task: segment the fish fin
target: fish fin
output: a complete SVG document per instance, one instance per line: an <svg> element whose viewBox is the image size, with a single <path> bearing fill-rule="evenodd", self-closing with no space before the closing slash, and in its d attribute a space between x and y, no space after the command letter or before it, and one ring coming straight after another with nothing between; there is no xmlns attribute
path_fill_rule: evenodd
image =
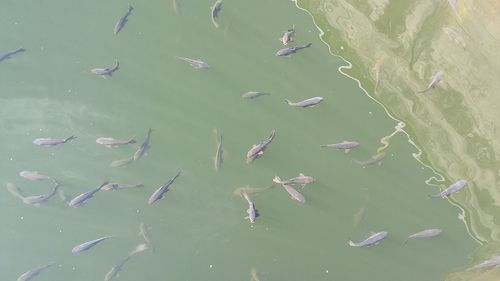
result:
<svg viewBox="0 0 500 281"><path fill-rule="evenodd" d="M299 173L299 176L304 177L305 175L303 173Z"/></svg>
<svg viewBox="0 0 500 281"><path fill-rule="evenodd" d="M258 156L262 156L264 153L264 151L260 151L257 153Z"/></svg>
<svg viewBox="0 0 500 281"><path fill-rule="evenodd" d="M348 245L354 247L358 246L354 243L354 242L350 240L349 242L348 240Z"/></svg>
<svg viewBox="0 0 500 281"><path fill-rule="evenodd" d="M293 104L292 103L290 100L286 99L285 98L285 102L289 105Z"/></svg>
<svg viewBox="0 0 500 281"><path fill-rule="evenodd" d="M275 182L277 184L281 184L282 181L281 181L280 177L276 176L273 178L273 182Z"/></svg>

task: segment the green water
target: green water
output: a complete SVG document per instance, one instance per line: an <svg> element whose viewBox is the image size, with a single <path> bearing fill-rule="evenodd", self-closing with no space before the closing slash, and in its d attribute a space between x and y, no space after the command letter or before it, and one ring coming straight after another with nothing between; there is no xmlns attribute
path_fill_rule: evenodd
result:
<svg viewBox="0 0 500 281"><path fill-rule="evenodd" d="M154 250L137 254L126 263L118 280L249 280L253 268L261 280L440 280L450 271L465 268L469 255L477 246L458 216L462 211L445 200L431 200L426 196L439 190L424 183L435 174L414 159L413 154L418 152L380 105L366 96L355 81L341 74L337 69L348 63L329 53L309 15L289 1L225 1L219 19L220 28L216 29L211 22L209 13L210 1L178 1L174 10L171 1L131 1L134 9L124 30L113 36L113 26L126 9L127 2L69 1L62 3L43 3L39 1L5 1L0 9L1 29L4 39L0 49L7 51L22 46L28 50L0 63L0 127L2 131L0 174L4 183L13 182L29 194L47 193L51 186L46 182L30 182L17 175L21 170L36 170L59 180L65 193L74 196L97 186L106 180L128 183L144 183L144 188L99 192L81 208L70 208L57 196L38 208L24 204L5 189L0 197L2 229L1 233L0 280L13 280L29 269L53 261L56 265L39 276L36 280L103 280L106 273L143 240L137 235L141 222L148 226ZM258 187L270 186L275 175L290 179L301 172L318 180L300 190L307 199L304 205L291 200L280 185L251 196L261 215L253 225L244 219L247 202L233 194L234 189L247 185ZM148 128L153 128L151 147L146 156L126 167L110 168L111 161L130 157L137 147L106 148L95 143L96 138L106 136L143 140ZM284 46L277 40L283 30L296 26L296 44L312 42L313 46L290 57L277 57L273 54ZM268 136L274 128L277 136L263 156L249 165L245 163L248 149ZM349 248L347 240L362 241L373 231L388 231L389 235L380 245L369 248ZM162 200L152 205L146 203L151 193L181 169L182 173ZM75 141L52 148L37 147L31 142L38 137L66 137L72 134L79 136ZM320 148L320 144L338 142L347 139L358 140L362 146L348 153ZM404 239L414 232L435 227L444 229L443 235L429 240L414 240L403 246ZM218 172L214 171L213 159L216 148L214 128L223 134L224 162ZM325 101L313 108L290 108L284 102L285 97L295 101L321 95ZM83 253L71 254L74 245L105 235L116 236ZM91 68L111 66L116 58L120 61L120 69L109 78L103 79L91 73ZM207 70L196 70L173 56L200 58L212 66ZM381 150L388 154L381 164L363 167L353 160L366 160ZM248 91L264 91L272 94L253 100L243 100L240 95Z"/></svg>

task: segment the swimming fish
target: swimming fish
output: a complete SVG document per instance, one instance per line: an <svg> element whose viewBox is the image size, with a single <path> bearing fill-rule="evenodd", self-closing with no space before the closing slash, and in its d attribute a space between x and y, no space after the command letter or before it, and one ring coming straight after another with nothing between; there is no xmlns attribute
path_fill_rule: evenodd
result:
<svg viewBox="0 0 500 281"><path fill-rule="evenodd" d="M286 45L290 42L293 41L295 33L295 29L291 28L293 29L289 29L283 33L282 37L279 38L279 40L284 44L282 45Z"/></svg>
<svg viewBox="0 0 500 281"><path fill-rule="evenodd" d="M141 184L125 184L113 182L109 182L111 183L108 183L101 188L101 190L117 190L121 189L132 188L142 187L145 185Z"/></svg>
<svg viewBox="0 0 500 281"><path fill-rule="evenodd" d="M108 184L108 182L106 182L91 190L81 194L72 199L68 204L70 207L75 206L75 207L83 204L87 202L86 201L93 197L94 194L98 192L101 188Z"/></svg>
<svg viewBox="0 0 500 281"><path fill-rule="evenodd" d="M150 250L154 253L155 251L152 242L150 238L147 230L144 223L142 221L139 227L139 231L138 236L142 237L145 241L147 245L152 249Z"/></svg>
<svg viewBox="0 0 500 281"><path fill-rule="evenodd" d="M289 106L297 107L301 107L303 108L317 105L319 103L323 100L323 97L315 97L311 98L297 102L292 102L286 98L285 101Z"/></svg>
<svg viewBox="0 0 500 281"><path fill-rule="evenodd" d="M180 174L181 172L180 170L175 176L170 179L164 184L159 187L151 196L148 201L148 204L152 204L163 197L164 193L165 193L169 190L170 186L176 179Z"/></svg>
<svg viewBox="0 0 500 281"><path fill-rule="evenodd" d="M450 39L454 40L457 44L461 45L464 50L466 49L466 46L465 39L461 36L459 32L454 29L450 27L443 27L443 31L450 37Z"/></svg>
<svg viewBox="0 0 500 281"><path fill-rule="evenodd" d="M126 262L134 255L143 251L147 249L147 245L143 243L141 244L140 244L131 252L116 265L110 269L105 276L104 281L109 281L118 276L119 272L121 272Z"/></svg>
<svg viewBox="0 0 500 281"><path fill-rule="evenodd" d="M56 183L53 188L52 191L47 194L38 195L30 196L26 196L22 198L23 203L36 206L37 207L41 205L39 204L45 202L56 194L60 186L60 184Z"/></svg>
<svg viewBox="0 0 500 281"><path fill-rule="evenodd" d="M365 240L361 242L357 243L352 242L354 241L349 241L348 244L353 247L363 247L367 246L378 245L382 239L384 239L388 234L388 232L382 231L383 232L379 232L372 235Z"/></svg>
<svg viewBox="0 0 500 281"><path fill-rule="evenodd" d="M270 135L269 137L258 144L254 144L251 149L247 152L247 164L251 163L254 160L258 157L262 156L266 148L273 140L275 136L275 130L272 130Z"/></svg>
<svg viewBox="0 0 500 281"><path fill-rule="evenodd" d="M376 163L380 165L382 160L385 158L386 154L386 152L381 152L371 156L371 158L370 159L363 161L361 161L355 160L356 163L363 166L371 165L376 164Z"/></svg>
<svg viewBox="0 0 500 281"><path fill-rule="evenodd" d="M256 193L264 191L269 189L274 186L272 186L272 185L268 187L251 187L247 185L248 186L240 187L238 188L233 191L233 195L242 196L243 196L243 193L245 193L249 195L253 193Z"/></svg>
<svg viewBox="0 0 500 281"><path fill-rule="evenodd" d="M48 263L50 264L43 265L32 269L24 273L20 276L18 277L17 281L28 281L30 280L41 273L41 272L50 267L55 263Z"/></svg>
<svg viewBox="0 0 500 281"><path fill-rule="evenodd" d="M64 139L43 138L38 138L33 141L33 143L42 146L49 147L54 146L65 143L71 140L76 138L77 137L73 135L69 137Z"/></svg>
<svg viewBox="0 0 500 281"><path fill-rule="evenodd" d="M270 95L270 93L259 92L255 91L251 91L244 93L242 96L243 99L252 99L265 95Z"/></svg>
<svg viewBox="0 0 500 281"><path fill-rule="evenodd" d="M91 69L91 72L102 77L108 76L112 76L113 73L119 69L119 64L118 60L115 60L115 65L111 67L101 68L95 68Z"/></svg>
<svg viewBox="0 0 500 281"><path fill-rule="evenodd" d="M32 181L51 180L53 179L51 177L40 174L38 171L22 171L18 174L22 177Z"/></svg>
<svg viewBox="0 0 500 281"><path fill-rule="evenodd" d="M74 247L71 252L74 253L78 253L89 249L93 247L104 240L114 237L115 236L106 236L97 239L85 242Z"/></svg>
<svg viewBox="0 0 500 281"><path fill-rule="evenodd" d="M222 0L217 0L211 7L211 18L214 25L217 29L219 26L215 19L218 17L220 10L221 12L222 6Z"/></svg>
<svg viewBox="0 0 500 281"><path fill-rule="evenodd" d="M197 69L206 69L210 67L207 63L199 59L193 59L184 57L176 56L177 59L181 60L186 62L194 68Z"/></svg>
<svg viewBox="0 0 500 281"><path fill-rule="evenodd" d="M133 138L131 138L127 140L120 140L109 137L101 137L97 139L96 138L96 143L103 145L109 148L116 147L120 145L124 145L136 143L136 140Z"/></svg>
<svg viewBox="0 0 500 281"><path fill-rule="evenodd" d="M420 94L421 94L426 92L430 90L435 88L438 83L442 81L443 78L445 73L443 70L439 70L431 77L431 81L426 89L416 92Z"/></svg>
<svg viewBox="0 0 500 281"><path fill-rule="evenodd" d="M25 49L21 47L11 51L7 52L3 54L0 54L0 61L2 61L8 59L12 56L21 52L24 52L25 50Z"/></svg>
<svg viewBox="0 0 500 281"><path fill-rule="evenodd" d="M470 270L475 270L487 268L495 267L500 267L500 256L492 256L492 257L480 263L469 269Z"/></svg>
<svg viewBox="0 0 500 281"><path fill-rule="evenodd" d="M247 219L252 223L254 223L256 218L260 215L259 214L254 204L250 199L247 193L243 192L242 195L247 201L249 205L249 206L246 212L247 212L247 216L244 218Z"/></svg>
<svg viewBox="0 0 500 281"><path fill-rule="evenodd" d="M130 15L133 8L129 3L128 5L128 9L124 15L118 20L114 27L114 33L115 35L122 30L128 20L128 16Z"/></svg>
<svg viewBox="0 0 500 281"><path fill-rule="evenodd" d="M290 47L278 50L275 55L278 56L287 56L292 54L298 51L299 50L307 48L311 46L312 44L313 43L308 43L308 44L292 47Z"/></svg>
<svg viewBox="0 0 500 281"><path fill-rule="evenodd" d="M429 197L434 198L442 198L450 195L458 191L467 185L467 181L465 180L460 180L452 184L447 188L440 192L440 193L432 195L429 195Z"/></svg>
<svg viewBox="0 0 500 281"><path fill-rule="evenodd" d="M112 167L120 167L125 166L132 162L134 159L133 155L132 157L130 157L123 159L113 161L110 165Z"/></svg>
<svg viewBox="0 0 500 281"><path fill-rule="evenodd" d="M304 186L307 184L314 182L315 180L314 178L310 176L306 176L302 173L300 173L299 176L286 180L281 180L280 177L276 176L275 177L273 180L273 182L278 183L276 184L288 185L298 184Z"/></svg>
<svg viewBox="0 0 500 281"><path fill-rule="evenodd" d="M149 128L146 138L134 154L133 159L133 160L137 160L141 158L150 147L150 141L152 130L153 129Z"/></svg>
<svg viewBox="0 0 500 281"><path fill-rule="evenodd" d="M214 159L214 167L217 172L221 167L224 159L224 151L222 145L222 134L220 134L218 142L217 139L217 130L215 130L216 138L217 145L216 152Z"/></svg>
<svg viewBox="0 0 500 281"><path fill-rule="evenodd" d="M409 236L408 237L405 241L405 244L409 239L416 238L427 238L436 236L442 233L442 230L440 229L428 229L416 233Z"/></svg>
<svg viewBox="0 0 500 281"><path fill-rule="evenodd" d="M345 152L349 152L350 150L359 146L360 144L359 142L355 141L347 141L345 140L339 143L329 144L320 145L320 147L325 147L332 148L340 150L344 150Z"/></svg>
<svg viewBox="0 0 500 281"><path fill-rule="evenodd" d="M301 203L305 203L305 199L303 195L292 187L288 185L283 184L282 186L283 186L286 192L290 195L292 199L297 201Z"/></svg>

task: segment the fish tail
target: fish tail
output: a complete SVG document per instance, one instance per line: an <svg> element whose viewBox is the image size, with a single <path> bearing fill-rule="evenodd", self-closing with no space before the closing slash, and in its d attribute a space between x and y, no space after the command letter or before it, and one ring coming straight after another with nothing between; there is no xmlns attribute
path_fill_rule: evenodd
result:
<svg viewBox="0 0 500 281"><path fill-rule="evenodd" d="M358 246L354 243L354 242L350 240L351 241L348 241L349 246L356 247Z"/></svg>
<svg viewBox="0 0 500 281"><path fill-rule="evenodd" d="M429 196L429 198L440 198L444 197L440 194L432 194L427 196Z"/></svg>
<svg viewBox="0 0 500 281"><path fill-rule="evenodd" d="M65 139L64 140L65 143L71 140L76 138L76 136L74 135L71 136Z"/></svg>
<svg viewBox="0 0 500 281"><path fill-rule="evenodd" d="M286 99L285 98L285 102L289 105L293 104L292 103L290 100Z"/></svg>
<svg viewBox="0 0 500 281"><path fill-rule="evenodd" d="M133 138L132 138L125 143L129 144L132 144L138 142Z"/></svg>
<svg viewBox="0 0 500 281"><path fill-rule="evenodd" d="M275 176L273 179L273 183L274 182L278 184L281 184L282 182L282 181L279 176Z"/></svg>

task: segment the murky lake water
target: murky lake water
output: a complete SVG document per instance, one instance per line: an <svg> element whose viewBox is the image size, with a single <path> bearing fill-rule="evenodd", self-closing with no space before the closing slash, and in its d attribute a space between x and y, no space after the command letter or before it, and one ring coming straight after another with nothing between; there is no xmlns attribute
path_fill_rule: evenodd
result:
<svg viewBox="0 0 500 281"><path fill-rule="evenodd" d="M113 35L114 24L126 10L128 2L72 1L57 3L9 0L3 2L0 14L3 52L23 46L26 51L0 63L0 126L3 131L0 170L4 186L11 182L30 195L48 193L53 186L48 182L31 182L19 176L19 171L32 170L57 178L65 194L72 197L108 181L127 183L143 183L144 187L114 191L101 191L80 208L70 208L57 195L39 207L27 205L4 189L0 197L2 229L0 233L0 280L13 280L29 269L52 261L56 265L37 276L35 280L103 280L107 272L144 240L138 233L143 222L154 249L136 254L124 265L119 280L250 280L252 269L261 280L442 280L448 272L467 267L469 254L479 246L469 235L459 215L462 211L444 199L430 200L427 195L440 190L424 183L435 174L412 157L417 150L382 106L367 96L355 81L337 71L346 62L330 54L310 16L289 1L224 1L216 29L210 20L210 1L130 1L134 8L123 30L117 35ZM306 204L296 202L279 186L250 195L261 215L253 225L244 219L248 203L232 192L240 186L269 187L275 175L289 179L300 173L312 176L318 181L299 190L306 198ZM148 129L152 128L151 147L145 156L125 167L111 167L110 162L132 156L137 145L109 149L94 142L98 137L135 138L141 144ZM284 47L277 38L292 25L297 29L294 45L312 42L312 46L289 57L275 57L275 52ZM246 151L269 135L274 128L277 135L262 157L246 165ZM350 248L346 242L364 240L372 232L388 231L389 235L380 245L368 248ZM151 206L146 201L155 189L180 170L181 174L165 197ZM41 147L31 143L34 139L44 137L67 137L74 134L78 139L56 147ZM427 228L443 228L443 235L432 239L403 242L408 235ZM323 144L357 139L362 145L348 153L319 147ZM216 152L214 129L223 134L224 161L219 171L215 171L213 158ZM72 254L71 250L76 244L107 235L116 236L85 252ZM315 96L325 97L321 104L310 108L291 108L283 100L297 101ZM92 73L90 69L112 66L117 58L121 68L106 80ZM196 70L174 56L198 58L210 63L211 69ZM378 152L387 153L380 165L359 165ZM244 100L240 96L249 90L272 93L253 100Z"/></svg>

